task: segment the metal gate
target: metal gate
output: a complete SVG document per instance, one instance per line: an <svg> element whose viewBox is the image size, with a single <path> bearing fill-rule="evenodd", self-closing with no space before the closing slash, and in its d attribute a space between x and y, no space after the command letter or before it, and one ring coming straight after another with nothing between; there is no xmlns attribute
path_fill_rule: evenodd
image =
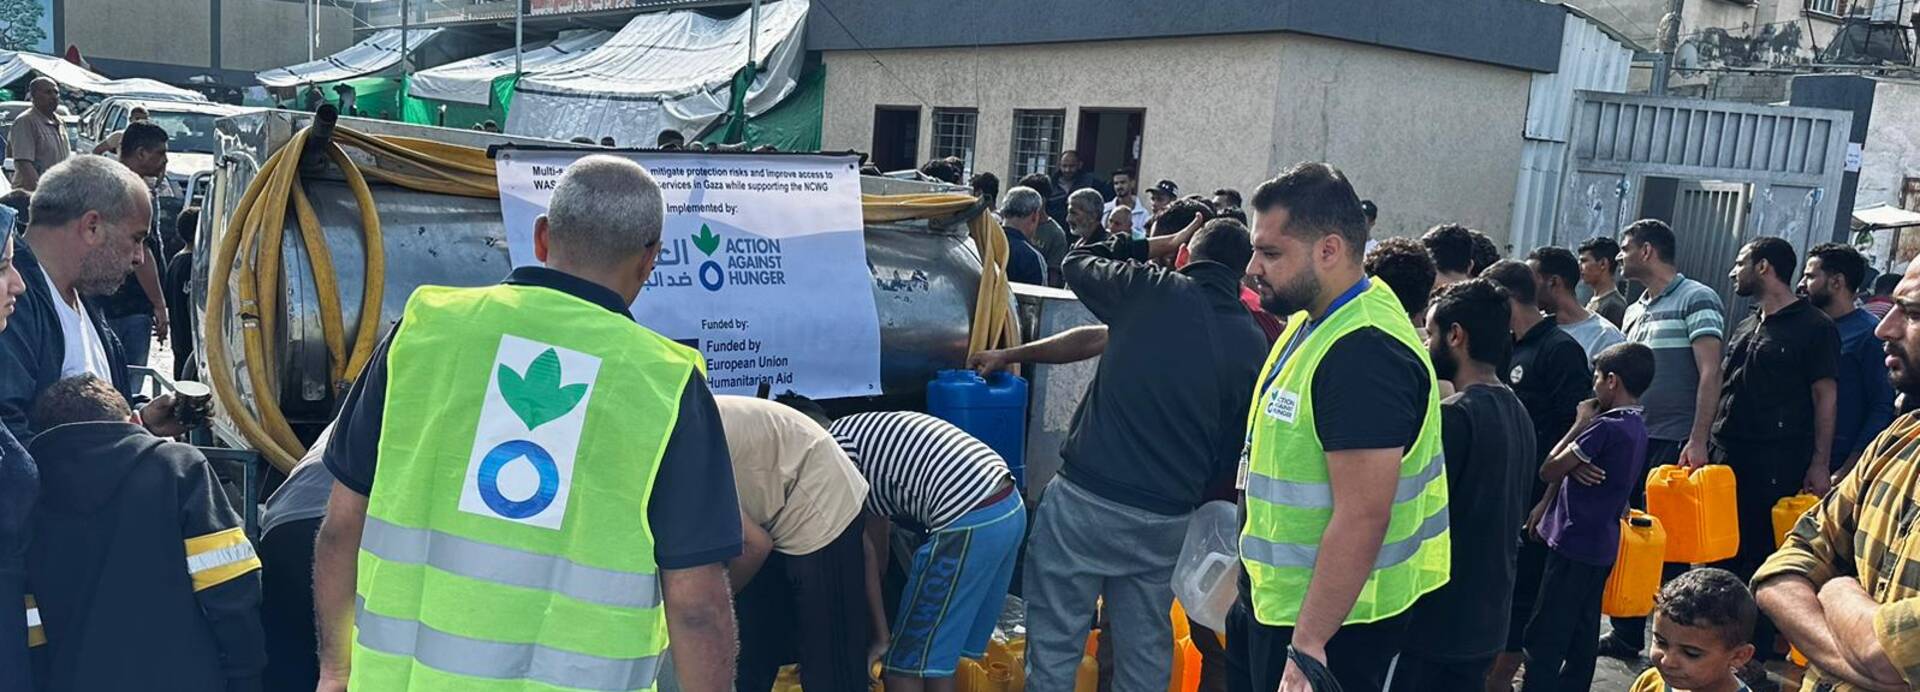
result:
<svg viewBox="0 0 1920 692"><path fill-rule="evenodd" d="M1802 255L1809 246L1836 238L1833 224L1853 114L1845 111L1721 102L1695 99L1581 91L1578 96L1561 213L1552 237L1555 243L1569 248L1590 237L1616 234L1638 211L1646 176L1673 177L1682 181L1674 219L1682 271L1721 290L1731 300L1725 275L1740 244L1754 237L1770 235L1787 239Z"/></svg>
<svg viewBox="0 0 1920 692"><path fill-rule="evenodd" d="M1684 274L1713 288L1724 296L1732 297L1732 285L1727 276L1739 248L1752 237L1747 231L1747 184L1715 181L1686 181L1679 184L1673 212L1673 226L1689 229L1686 239L1680 243L1676 266ZM1729 314L1742 314L1729 303Z"/></svg>

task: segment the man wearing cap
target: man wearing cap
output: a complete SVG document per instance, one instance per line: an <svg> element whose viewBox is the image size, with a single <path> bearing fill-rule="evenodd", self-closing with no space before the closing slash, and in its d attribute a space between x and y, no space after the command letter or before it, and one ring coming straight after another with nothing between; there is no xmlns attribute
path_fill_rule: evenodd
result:
<svg viewBox="0 0 1920 692"><path fill-rule="evenodd" d="M1022 186L1010 189L1004 198L1000 212L1009 245L1006 267L1009 281L1037 285L1046 285L1046 263L1044 257L1032 242L1046 213L1044 198L1032 188Z"/></svg>
<svg viewBox="0 0 1920 692"><path fill-rule="evenodd" d="M1129 208L1131 235L1136 240L1145 238L1147 223L1150 217L1147 207L1138 197L1137 177L1131 168L1122 167L1112 172L1111 181L1114 195L1104 205L1102 219L1111 219L1117 208L1124 207ZM1156 214L1158 209L1165 206L1156 204Z"/></svg>
<svg viewBox="0 0 1920 692"><path fill-rule="evenodd" d="M1173 201L1179 198L1179 186L1171 180L1162 179L1148 189L1148 196L1150 200L1150 217L1157 217L1165 211Z"/></svg>

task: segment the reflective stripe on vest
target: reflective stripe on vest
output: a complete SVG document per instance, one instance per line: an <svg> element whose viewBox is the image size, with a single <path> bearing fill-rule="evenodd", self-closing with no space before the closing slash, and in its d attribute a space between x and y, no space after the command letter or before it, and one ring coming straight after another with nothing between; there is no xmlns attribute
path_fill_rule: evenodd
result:
<svg viewBox="0 0 1920 692"><path fill-rule="evenodd" d="M1262 475L1249 475L1245 491L1249 497L1274 504L1298 508L1329 508L1333 507L1331 487L1325 483L1302 483L1285 481ZM1444 471L1444 460L1442 455L1435 455L1418 475L1398 479L1394 500L1396 504L1406 502L1418 496L1434 478L1439 477Z"/></svg>
<svg viewBox="0 0 1920 692"><path fill-rule="evenodd" d="M1361 329L1378 329L1418 355L1429 378L1433 377L1425 350L1396 298L1384 283L1373 281L1359 296L1313 325L1304 313L1293 316L1280 343L1298 342L1283 363L1278 349L1270 355L1258 381L1272 383L1257 393L1248 416L1247 518L1240 540L1242 562L1251 584L1250 596L1257 621L1270 626L1294 626L1310 582L1334 505L1325 450L1318 437L1313 392L1320 363L1339 339ZM1376 622L1402 613L1420 597L1447 582L1451 557L1446 481L1437 393L1430 383L1418 433L1401 455L1387 530L1364 586L1342 622L1349 624ZM1341 373L1325 373L1337 383ZM1328 546L1341 551L1349 546Z"/></svg>
<svg viewBox="0 0 1920 692"><path fill-rule="evenodd" d="M410 658L435 669L466 676L496 680L526 680L563 688L616 692L647 687L653 683L660 661L658 655L627 659L604 658L527 643L497 642L450 634L414 621L377 615L366 611L363 602L356 614L356 644L383 653Z"/></svg>
<svg viewBox="0 0 1920 692"><path fill-rule="evenodd" d="M546 590L587 602L626 608L651 608L661 604L657 578L655 574L611 570L586 566L556 556L536 554L481 542L431 530L403 527L370 516L366 521L361 548L380 558L392 562L423 565L461 576L504 585Z"/></svg>
<svg viewBox="0 0 1920 692"><path fill-rule="evenodd" d="M1279 567L1312 568L1318 558L1319 546L1313 545L1275 543L1252 536L1243 537L1241 548L1244 558ZM1398 565L1413 557L1424 542L1445 534L1449 529L1449 514L1442 512L1428 517L1408 538L1382 545L1372 568L1379 570Z"/></svg>
<svg viewBox="0 0 1920 692"><path fill-rule="evenodd" d="M364 691L648 690L668 639L648 508L668 440L678 422L681 395L703 363L698 353L637 325L630 318L564 292L540 287L505 285L470 289L423 287L415 291L388 345L388 378L375 472L358 559L356 594L360 611L353 643L351 690Z"/></svg>

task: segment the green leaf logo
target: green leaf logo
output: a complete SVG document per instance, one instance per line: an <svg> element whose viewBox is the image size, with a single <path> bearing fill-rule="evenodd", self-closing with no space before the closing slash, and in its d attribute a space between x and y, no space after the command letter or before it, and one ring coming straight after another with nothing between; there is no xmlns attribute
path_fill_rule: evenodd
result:
<svg viewBox="0 0 1920 692"><path fill-rule="evenodd" d="M546 423L565 415L575 407L587 392L588 384L583 383L561 386L561 365L555 349L549 348L528 365L524 376L502 363L498 368L498 382L501 396L531 432Z"/></svg>
<svg viewBox="0 0 1920 692"><path fill-rule="evenodd" d="M703 224L699 233L693 236L694 245L707 256L711 256L718 248L720 244L720 236L713 233L707 224Z"/></svg>

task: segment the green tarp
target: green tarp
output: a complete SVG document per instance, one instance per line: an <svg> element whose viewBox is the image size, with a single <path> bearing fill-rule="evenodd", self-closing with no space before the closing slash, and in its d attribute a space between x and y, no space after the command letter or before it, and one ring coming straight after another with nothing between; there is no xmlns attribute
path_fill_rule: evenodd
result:
<svg viewBox="0 0 1920 692"><path fill-rule="evenodd" d="M409 123L470 129L488 120L493 120L499 126L505 126L507 110L512 100L514 89L519 79L517 75L508 74L494 79L492 83L490 104L484 107L465 103L445 102L408 96L405 100L404 120ZM444 119L441 110L444 106Z"/></svg>
<svg viewBox="0 0 1920 692"><path fill-rule="evenodd" d="M338 98L335 89L338 84L345 84L351 87L355 94L355 105L357 117L388 120L397 120L401 114L404 92L404 82L398 78L386 77L366 77L318 85L327 103L338 106ZM305 110L306 100L306 91L303 87L291 100L283 102L284 106L291 109Z"/></svg>
<svg viewBox="0 0 1920 692"><path fill-rule="evenodd" d="M516 75L505 75L492 81L492 103L485 107L415 98L406 95L406 81L389 77L369 77L319 85L328 102L338 106L334 86L343 82L354 88L359 117L402 121L410 123L469 129L489 119L504 127L518 79ZM815 64L803 71L792 93L773 108L756 117L748 117L744 131L736 134L748 148L770 145L782 151L817 151L821 145L826 74L824 65ZM733 127L731 114L700 139L707 143L720 143ZM292 109L304 109L305 97L303 91L281 105Z"/></svg>
<svg viewBox="0 0 1920 692"><path fill-rule="evenodd" d="M793 91L776 106L756 117L749 117L741 141L749 148L770 145L781 151L818 151L822 141L822 119L826 78L824 65L814 65L803 71ZM711 129L701 141L708 144L721 142L729 129L728 123L723 123Z"/></svg>

